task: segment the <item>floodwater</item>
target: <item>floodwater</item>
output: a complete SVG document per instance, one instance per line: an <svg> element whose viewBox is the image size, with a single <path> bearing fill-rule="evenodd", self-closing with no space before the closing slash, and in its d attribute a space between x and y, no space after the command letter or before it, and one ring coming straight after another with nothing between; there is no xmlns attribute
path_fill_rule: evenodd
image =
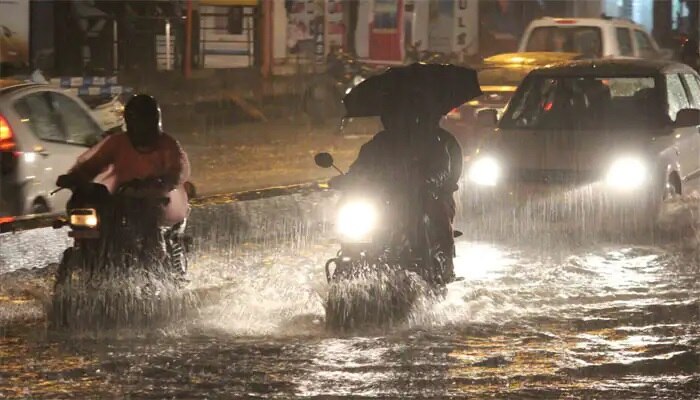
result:
<svg viewBox="0 0 700 400"><path fill-rule="evenodd" d="M213 208L202 214L207 230L196 230L202 239L191 261L192 287L203 300L200 310L159 328L77 333L55 332L45 329L39 297L46 293L50 268L11 271L7 259L0 283L0 343L0 398L188 398L290 397L469 398L537 399L546 398L596 399L696 399L700 397L700 263L692 246L677 241L660 245L619 241L552 245L551 252L512 241L459 241L456 273L465 279L450 285L446 298L421 303L404 325L339 335L324 329L323 299L326 286L322 263L335 252L335 245L322 234L303 234L308 227L285 227L301 233L305 239L262 241L244 244L229 242L224 232L230 221L219 214L226 209ZM44 232L46 244L64 233ZM7 237L0 240L3 251L12 239ZM32 252L22 247L25 258Z"/></svg>

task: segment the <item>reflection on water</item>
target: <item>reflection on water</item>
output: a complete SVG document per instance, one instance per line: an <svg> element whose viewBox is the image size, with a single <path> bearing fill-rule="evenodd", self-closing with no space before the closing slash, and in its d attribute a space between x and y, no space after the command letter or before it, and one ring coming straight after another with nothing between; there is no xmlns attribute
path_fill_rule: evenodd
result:
<svg viewBox="0 0 700 400"><path fill-rule="evenodd" d="M450 285L446 298L419 306L405 325L384 331L367 331L344 336L333 335L323 328L323 299L326 287L321 265L336 250L333 244L320 239L301 244L269 246L265 244L210 247L198 253L192 269L193 287L201 296L204 304L199 314L158 329L76 334L46 332L40 321L31 326L17 320L36 320L41 310L35 299L49 287L46 271L21 271L4 275L0 288L0 398L124 397L139 398L196 398L354 396L409 398L438 397L492 398L583 398L696 399L700 393L700 271L695 257L667 247L624 245L565 247L543 254L540 248L464 241L458 243L457 274L465 279Z"/></svg>

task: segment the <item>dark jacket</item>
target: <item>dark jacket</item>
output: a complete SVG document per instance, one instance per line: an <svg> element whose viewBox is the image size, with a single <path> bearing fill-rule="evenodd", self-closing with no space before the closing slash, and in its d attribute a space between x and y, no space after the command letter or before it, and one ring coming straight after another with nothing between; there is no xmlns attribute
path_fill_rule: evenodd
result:
<svg viewBox="0 0 700 400"><path fill-rule="evenodd" d="M334 182L347 181L368 184L375 184L401 191L405 191L411 188L422 187L427 184L437 190L443 190L447 185L451 185L450 175L450 154L443 139L439 136L427 137L419 144L411 146L405 136L398 135L386 130L377 134L368 142L362 146L357 158L350 168L347 174Z"/></svg>
<svg viewBox="0 0 700 400"><path fill-rule="evenodd" d="M463 170L463 151L457 139L449 132L441 128L439 128L438 136L445 146L449 155L450 163L450 168L449 175L444 186L445 191L450 194L458 190L459 181L460 181Z"/></svg>

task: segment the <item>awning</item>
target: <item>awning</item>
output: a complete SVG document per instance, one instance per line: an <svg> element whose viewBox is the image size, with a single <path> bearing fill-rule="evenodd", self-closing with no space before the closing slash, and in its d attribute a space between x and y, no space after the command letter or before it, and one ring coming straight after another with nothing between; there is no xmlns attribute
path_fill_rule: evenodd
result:
<svg viewBox="0 0 700 400"><path fill-rule="evenodd" d="M258 6L259 0L200 0L200 5L226 6Z"/></svg>

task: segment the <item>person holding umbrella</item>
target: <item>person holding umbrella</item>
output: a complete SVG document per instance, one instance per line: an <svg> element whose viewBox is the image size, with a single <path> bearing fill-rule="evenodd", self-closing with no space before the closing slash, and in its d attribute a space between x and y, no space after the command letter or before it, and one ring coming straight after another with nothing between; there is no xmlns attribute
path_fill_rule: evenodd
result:
<svg viewBox="0 0 700 400"><path fill-rule="evenodd" d="M481 94L475 71L450 65L414 64L407 67L393 68L381 75L370 78L356 87L343 100L349 117L380 115L384 128L362 147L356 160L351 166L347 174L330 180L331 187L341 188L349 183L391 188L391 192L406 203L411 215L407 224L420 223L424 215L429 218L428 233L431 246L437 246L438 250L434 253L443 257L444 271L435 271L441 283L446 284L454 279L453 261L454 245L452 224L455 214L455 202L452 194L457 190L462 167L462 151L453 136L439 127L440 117L453 108Z"/></svg>

